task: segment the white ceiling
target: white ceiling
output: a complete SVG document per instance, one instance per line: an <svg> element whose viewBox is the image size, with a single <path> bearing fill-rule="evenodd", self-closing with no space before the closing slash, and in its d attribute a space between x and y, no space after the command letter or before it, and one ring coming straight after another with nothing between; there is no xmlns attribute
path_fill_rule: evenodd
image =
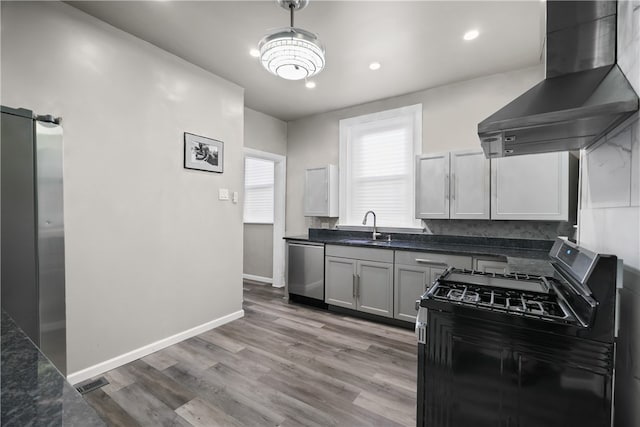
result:
<svg viewBox="0 0 640 427"><path fill-rule="evenodd" d="M311 1L309 6L295 15L295 25L318 34L326 49L326 69L314 78L317 87L311 90L306 88L303 81L287 81L269 74L249 52L269 30L288 25L288 12L277 5L275 0L257 1L72 1L67 3L245 88L245 103L248 107L287 121L324 111L328 111L489 74L531 66L539 63L544 30L544 1ZM480 35L475 41L466 42L461 37L469 29L479 29ZM369 71L368 64L376 60L383 65L379 71Z"/></svg>

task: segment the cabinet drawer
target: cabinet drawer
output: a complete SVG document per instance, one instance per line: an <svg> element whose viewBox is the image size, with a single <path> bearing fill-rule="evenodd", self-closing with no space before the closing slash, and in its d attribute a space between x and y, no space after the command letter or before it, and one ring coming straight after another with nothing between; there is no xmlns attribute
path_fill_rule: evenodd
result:
<svg viewBox="0 0 640 427"><path fill-rule="evenodd" d="M442 266L468 269L472 269L472 258L468 256L453 255L429 252L418 252L396 251L395 258L396 264L411 265L419 265L433 267Z"/></svg>
<svg viewBox="0 0 640 427"><path fill-rule="evenodd" d="M373 261L393 263L394 257L394 251L387 249L381 249L357 247L352 247L336 245L327 245L325 251L326 256L338 257Z"/></svg>

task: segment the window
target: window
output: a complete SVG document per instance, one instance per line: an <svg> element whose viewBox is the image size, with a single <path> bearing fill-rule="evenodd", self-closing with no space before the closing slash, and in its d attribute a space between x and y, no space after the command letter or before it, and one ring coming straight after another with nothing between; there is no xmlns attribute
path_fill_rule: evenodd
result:
<svg viewBox="0 0 640 427"><path fill-rule="evenodd" d="M340 121L340 225L361 225L365 212L372 210L376 213L378 226L397 227L419 227L420 223L415 217L415 182L414 178L415 156L420 153L422 142L422 104L352 118Z"/></svg>
<svg viewBox="0 0 640 427"><path fill-rule="evenodd" d="M270 160L246 156L245 159L245 180L244 223L273 223L274 219L274 162Z"/></svg>

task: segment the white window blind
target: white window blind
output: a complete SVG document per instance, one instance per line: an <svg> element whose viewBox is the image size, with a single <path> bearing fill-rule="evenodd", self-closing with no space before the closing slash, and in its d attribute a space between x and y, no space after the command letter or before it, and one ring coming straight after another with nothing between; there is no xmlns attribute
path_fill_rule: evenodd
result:
<svg viewBox="0 0 640 427"><path fill-rule="evenodd" d="M247 156L245 159L244 223L273 223L274 217L274 162L270 160L255 158Z"/></svg>
<svg viewBox="0 0 640 427"><path fill-rule="evenodd" d="M376 213L378 226L397 227L416 227L421 224L415 219L414 184L414 174L415 156L420 153L421 141L421 105L407 107L340 121L340 166L341 208L340 225L361 225L365 212L372 210ZM370 218L368 225L373 224Z"/></svg>

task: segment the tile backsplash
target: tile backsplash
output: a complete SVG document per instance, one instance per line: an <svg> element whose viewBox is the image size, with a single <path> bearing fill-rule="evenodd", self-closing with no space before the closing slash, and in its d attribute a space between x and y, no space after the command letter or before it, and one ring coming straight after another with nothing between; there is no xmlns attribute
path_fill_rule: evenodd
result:
<svg viewBox="0 0 640 427"><path fill-rule="evenodd" d="M570 222L542 221L502 220L498 221L484 220L457 220L423 220L424 234L487 237L532 239L554 240L557 236L567 236L573 240L574 234L574 228ZM307 219L308 228L335 228L338 222L338 218L327 218L313 217Z"/></svg>
<svg viewBox="0 0 640 427"><path fill-rule="evenodd" d="M567 222L549 221L529 221L515 220L511 221L471 220L422 220L426 233L435 234L487 237L516 238L531 239L554 239L558 236L567 236L570 238L574 238L574 229L571 223Z"/></svg>

